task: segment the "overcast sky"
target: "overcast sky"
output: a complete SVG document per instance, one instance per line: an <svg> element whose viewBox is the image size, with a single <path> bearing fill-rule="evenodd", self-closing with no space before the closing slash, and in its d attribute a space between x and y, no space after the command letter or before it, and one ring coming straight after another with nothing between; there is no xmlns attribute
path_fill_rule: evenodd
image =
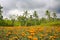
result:
<svg viewBox="0 0 60 40"><path fill-rule="evenodd" d="M31 15L35 9L36 10L40 18L41 17L45 17L45 11L48 10L51 12L56 12L58 17L60 18L60 0L0 0L0 3L3 7L3 13L4 17L9 17L9 15L18 15L16 14L21 15L22 15L25 10L29 10L28 11Z"/></svg>

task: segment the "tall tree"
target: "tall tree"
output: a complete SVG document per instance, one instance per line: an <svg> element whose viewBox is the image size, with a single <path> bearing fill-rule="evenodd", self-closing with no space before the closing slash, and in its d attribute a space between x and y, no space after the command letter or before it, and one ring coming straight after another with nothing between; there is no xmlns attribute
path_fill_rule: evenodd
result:
<svg viewBox="0 0 60 40"><path fill-rule="evenodd" d="M23 15L24 16L25 26L27 26L27 21L28 11L25 11Z"/></svg>
<svg viewBox="0 0 60 40"><path fill-rule="evenodd" d="M34 11L33 16L35 19L35 25L37 25L38 15L36 11Z"/></svg>
<svg viewBox="0 0 60 40"><path fill-rule="evenodd" d="M23 16L27 17L28 15L28 11L25 11L23 14Z"/></svg>
<svg viewBox="0 0 60 40"><path fill-rule="evenodd" d="M53 13L54 20L56 20L57 15L55 14L57 13Z"/></svg>
<svg viewBox="0 0 60 40"><path fill-rule="evenodd" d="M33 18L33 15L30 15L30 20L34 19Z"/></svg>
<svg viewBox="0 0 60 40"><path fill-rule="evenodd" d="M16 17L15 15L10 15L11 20L12 22L12 26L14 26L14 24Z"/></svg>
<svg viewBox="0 0 60 40"><path fill-rule="evenodd" d="M25 17L23 16L18 16L18 18L17 18L20 23L21 26L25 26L26 20L25 22Z"/></svg>
<svg viewBox="0 0 60 40"><path fill-rule="evenodd" d="M2 12L1 8L2 9L3 8L0 4L0 20L2 20L3 19Z"/></svg>
<svg viewBox="0 0 60 40"><path fill-rule="evenodd" d="M37 11L34 11L33 15L35 18L39 18L38 17Z"/></svg>
<svg viewBox="0 0 60 40"><path fill-rule="evenodd" d="M47 9L46 11L46 14L49 20L50 20L50 13Z"/></svg>
<svg viewBox="0 0 60 40"><path fill-rule="evenodd" d="M29 23L30 21L30 27L33 23L33 15L30 15L29 21L30 19ZM29 24L28 23L28 25L29 25Z"/></svg>

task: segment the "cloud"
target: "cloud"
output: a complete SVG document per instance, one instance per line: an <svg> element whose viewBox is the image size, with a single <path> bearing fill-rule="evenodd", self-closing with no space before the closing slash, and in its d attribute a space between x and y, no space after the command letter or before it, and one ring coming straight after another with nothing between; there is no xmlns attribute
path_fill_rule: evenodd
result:
<svg viewBox="0 0 60 40"><path fill-rule="evenodd" d="M16 4L17 8L19 8L25 10L37 9L42 8L45 6L45 3L42 3L40 0L40 2L33 0L21 0L16 2L18 3Z"/></svg>
<svg viewBox="0 0 60 40"><path fill-rule="evenodd" d="M60 0L0 0L0 2L3 7L3 12L4 10L3 14L4 16L13 15L14 13L14 15L18 14L22 14L22 11L23 13L26 9L27 10L32 14L35 9L38 13L40 17L44 16L45 15L45 11L48 9L52 12L57 12L55 13L60 14ZM17 12L17 13L16 14L16 12ZM57 14L57 16L58 16L58 15Z"/></svg>
<svg viewBox="0 0 60 40"><path fill-rule="evenodd" d="M60 13L60 5L58 5L55 9L56 12L59 13Z"/></svg>
<svg viewBox="0 0 60 40"><path fill-rule="evenodd" d="M1 3L5 9L6 10L14 9L14 8L27 9L34 9L39 8L37 9L44 7L45 5L46 4L42 1L37 0L39 1L32 0L0 0Z"/></svg>
<svg viewBox="0 0 60 40"><path fill-rule="evenodd" d="M52 11L60 14L60 0L56 0L50 5L53 5L48 8L48 9Z"/></svg>

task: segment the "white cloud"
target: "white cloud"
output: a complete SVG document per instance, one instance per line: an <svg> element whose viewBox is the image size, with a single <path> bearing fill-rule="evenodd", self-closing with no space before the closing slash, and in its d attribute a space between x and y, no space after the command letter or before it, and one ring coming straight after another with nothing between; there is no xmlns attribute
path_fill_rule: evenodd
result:
<svg viewBox="0 0 60 40"><path fill-rule="evenodd" d="M60 10L59 11L60 7L60 5L59 7L60 3L59 5L60 1L58 0L0 0L1 5L3 6L3 12L4 10L3 14L4 12L4 16L13 15L13 14L16 15L18 14L19 16L21 14L22 16L22 13L26 10L28 10L31 15L35 9L38 13L40 17L45 16L45 11L48 9L53 12L54 11L58 13ZM60 14L60 13L59 12L59 14Z"/></svg>
<svg viewBox="0 0 60 40"><path fill-rule="evenodd" d="M16 14L22 15L23 13L23 12L17 9L12 9L14 10L10 10L9 13L8 11L9 15L18 15Z"/></svg>

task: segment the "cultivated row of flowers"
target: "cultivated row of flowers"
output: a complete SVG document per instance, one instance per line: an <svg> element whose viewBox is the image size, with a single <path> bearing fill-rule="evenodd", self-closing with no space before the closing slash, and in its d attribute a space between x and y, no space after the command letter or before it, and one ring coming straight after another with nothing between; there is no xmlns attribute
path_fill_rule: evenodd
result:
<svg viewBox="0 0 60 40"><path fill-rule="evenodd" d="M60 40L60 27L0 27L0 40Z"/></svg>

